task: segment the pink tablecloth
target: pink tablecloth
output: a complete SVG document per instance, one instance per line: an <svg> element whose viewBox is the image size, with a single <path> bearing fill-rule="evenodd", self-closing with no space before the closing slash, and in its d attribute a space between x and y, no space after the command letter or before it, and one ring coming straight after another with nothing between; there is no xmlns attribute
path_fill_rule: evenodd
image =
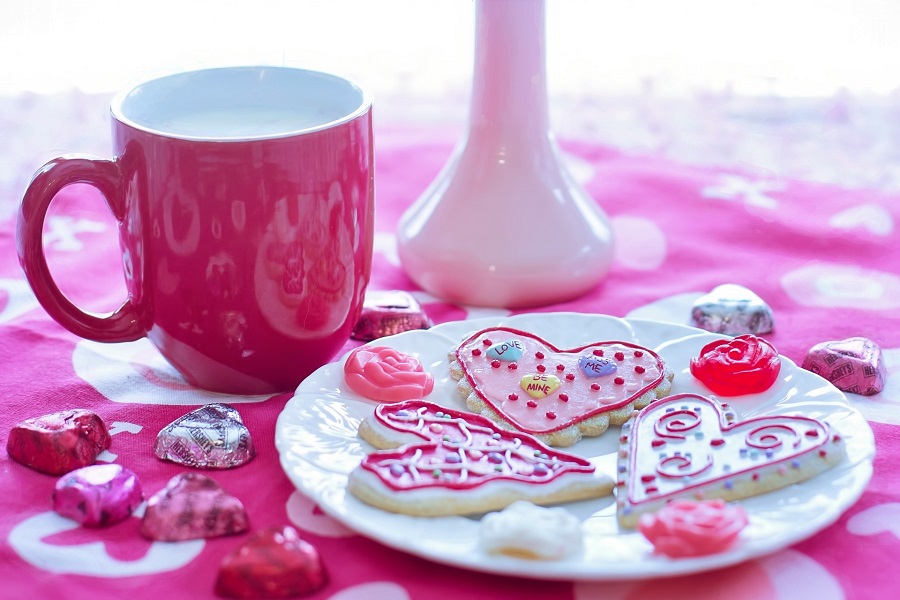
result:
<svg viewBox="0 0 900 600"><path fill-rule="evenodd" d="M138 534L138 518L104 529L84 529L50 511L50 498L55 480L11 461L4 450L9 429L22 419L74 407L90 408L102 416L114 435L111 450L100 458L133 469L149 494L185 468L155 459L151 447L160 428L198 405L220 400L238 407L259 449L257 459L242 468L214 473L216 480L245 503L254 531L270 525L292 523L319 549L332 578L314 597L339 599L472 598L643 598L754 598L888 598L896 595L895 557L900 553L900 335L900 197L866 189L846 189L739 171L687 166L653 157L626 155L605 146L562 141L574 173L607 211L618 236L615 265L605 283L576 301L540 309L655 318L686 323L691 302L721 283L739 283L755 291L774 309L777 331L768 337L784 355L799 362L812 344L862 334L883 347L889 371L888 387L879 396L850 398L872 424L877 446L874 476L864 496L838 522L806 541L768 556L723 570L681 578L636 582L541 582L460 571L403 554L346 530L295 490L282 471L274 443L274 424L289 395L280 395L257 402L208 394L188 387L168 369L149 344L103 345L81 341L51 321L32 296L16 260L13 219L0 228L0 390L5 409L0 417L0 597L117 599L132 596L181 600L213 597L213 585L221 558L246 540L246 535L175 544L151 543ZM62 195L44 237L61 285L82 307L112 308L122 296L115 230L93 191L72 187ZM371 289L415 289L396 261L393 230L399 214L429 183L450 154L453 136L401 130L381 130L377 146L377 240ZM418 296L436 323L509 312L444 304L420 292Z"/></svg>

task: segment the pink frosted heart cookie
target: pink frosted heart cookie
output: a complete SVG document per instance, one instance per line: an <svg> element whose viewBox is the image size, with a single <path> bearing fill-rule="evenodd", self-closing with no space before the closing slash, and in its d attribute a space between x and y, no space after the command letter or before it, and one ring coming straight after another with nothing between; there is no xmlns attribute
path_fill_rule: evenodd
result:
<svg viewBox="0 0 900 600"><path fill-rule="evenodd" d="M405 402L379 405L372 416L365 419L360 427L359 435L377 447L390 449L378 450L366 456L349 477L348 490L363 502L388 511L419 516L439 516L475 514L503 509L519 499L542 505L600 497L611 493L614 481L595 468L591 462L578 456L551 449L530 435L500 429L493 421L478 415L453 410L422 400L411 400Z"/></svg>
<svg viewBox="0 0 900 600"><path fill-rule="evenodd" d="M674 374L654 351L634 344L616 341L598 342L563 351L534 334L506 327L494 327L478 331L450 353L450 374L458 383L457 388L466 401L469 409L495 420L503 427L526 432L553 446L572 446L584 436L597 436L605 432L610 424L620 425L630 418L632 412L667 394Z"/></svg>
<svg viewBox="0 0 900 600"><path fill-rule="evenodd" d="M783 415L760 417L739 421L725 404L721 405L705 397L692 394L678 394L653 403L622 427L618 465L617 500L619 524L624 527L635 527L642 514L656 511L675 499L719 499L731 501L772 491L811 478L841 462L847 454L843 440L827 423L808 417Z"/></svg>

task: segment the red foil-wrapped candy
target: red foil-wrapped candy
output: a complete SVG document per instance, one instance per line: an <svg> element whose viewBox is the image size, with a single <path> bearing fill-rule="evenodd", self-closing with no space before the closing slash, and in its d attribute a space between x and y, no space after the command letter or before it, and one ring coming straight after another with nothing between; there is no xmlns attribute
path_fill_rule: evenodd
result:
<svg viewBox="0 0 900 600"><path fill-rule="evenodd" d="M52 498L53 510L62 516L69 518L87 527L103 527L117 523L129 517L143 500L142 487L136 475L131 471L117 464L97 464L80 468L64 475L57 481Z"/></svg>
<svg viewBox="0 0 900 600"><path fill-rule="evenodd" d="M149 498L141 525L141 534L150 539L162 541L177 541L206 538L243 533L249 529L249 521L244 507L240 500L226 491L210 477L197 473L182 473L172 478L164 488Z"/></svg>
<svg viewBox="0 0 900 600"><path fill-rule="evenodd" d="M400 333L405 331L430 328L433 324L413 296L407 292L401 291L371 291L366 293L361 316L351 335L353 339L361 341L370 341L383 337Z"/></svg>
<svg viewBox="0 0 900 600"><path fill-rule="evenodd" d="M326 585L328 577L317 549L301 538L297 530L291 526L275 526L257 532L243 545L225 557L221 563L214 591L219 595L230 598L286 598L313 593Z"/></svg>
<svg viewBox="0 0 900 600"><path fill-rule="evenodd" d="M19 463L46 474L59 475L93 464L100 453L109 448L111 439L106 426L102 419L96 413L83 409L71 409L24 420L16 424L10 432L7 444L7 451L10 457Z"/></svg>

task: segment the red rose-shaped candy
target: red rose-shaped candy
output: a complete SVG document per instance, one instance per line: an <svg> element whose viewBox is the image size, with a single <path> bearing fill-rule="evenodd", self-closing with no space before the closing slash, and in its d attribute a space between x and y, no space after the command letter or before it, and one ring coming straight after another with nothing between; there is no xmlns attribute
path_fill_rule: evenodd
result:
<svg viewBox="0 0 900 600"><path fill-rule="evenodd" d="M726 550L735 542L739 534L748 523L747 513L743 507L727 505L722 499L697 502L685 500L677 500L669 503L657 513L642 515L639 522L639 530L654 546L655 552L674 558L708 555Z"/></svg>
<svg viewBox="0 0 900 600"><path fill-rule="evenodd" d="M424 371L418 360L392 348L381 346L362 346L351 353L344 366L345 379L349 387L355 392L368 398L382 402L394 402L422 398L433 391L434 381L432 375Z"/></svg>
<svg viewBox="0 0 900 600"><path fill-rule="evenodd" d="M764 339L749 334L712 342L703 347L698 357L690 361L690 372L713 392L723 396L733 396L763 392L773 385L779 374L781 363L777 350Z"/></svg>

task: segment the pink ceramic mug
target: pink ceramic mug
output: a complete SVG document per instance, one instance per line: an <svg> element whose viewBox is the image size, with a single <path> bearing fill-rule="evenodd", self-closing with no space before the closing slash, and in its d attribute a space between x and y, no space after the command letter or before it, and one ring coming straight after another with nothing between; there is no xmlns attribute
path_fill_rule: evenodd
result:
<svg viewBox="0 0 900 600"><path fill-rule="evenodd" d="M147 336L167 360L192 384L208 390L237 394L262 394L291 390L311 372L331 359L347 340L359 316L370 273L373 235L374 174L370 96L352 83L332 75L282 67L232 67L182 73L146 82L116 97L111 104L115 158L64 157L49 162L38 171L25 193L18 219L18 254L27 278L40 303L55 320L80 337L103 342L126 342ZM119 225L128 299L110 316L95 316L80 309L66 298L52 278L42 248L42 228L51 199L65 185L81 182L100 189Z"/></svg>

